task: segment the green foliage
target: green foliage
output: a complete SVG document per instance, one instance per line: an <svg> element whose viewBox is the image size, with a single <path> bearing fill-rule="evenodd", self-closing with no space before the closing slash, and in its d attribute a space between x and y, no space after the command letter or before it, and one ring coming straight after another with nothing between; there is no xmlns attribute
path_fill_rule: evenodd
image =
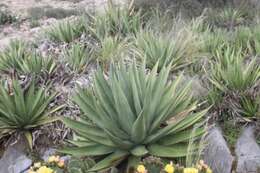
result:
<svg viewBox="0 0 260 173"><path fill-rule="evenodd" d="M19 67L21 63L22 59L24 59L29 53L27 49L27 45L25 42L18 40L11 40L10 44L9 45L0 55L0 70L5 72L14 70L18 70L20 69Z"/></svg>
<svg viewBox="0 0 260 173"><path fill-rule="evenodd" d="M0 86L0 130L0 135L1 137L5 135L9 134L13 132L24 132L27 139L31 147L32 145L32 141L30 131L31 130L36 127L50 123L56 120L56 117L49 117L63 106L55 107L51 109L48 107L50 103L57 95L56 93L52 94L47 94L47 89L41 88L36 87L32 82L28 88L23 88L18 82L14 80L11 85L10 84L8 88L3 82Z"/></svg>
<svg viewBox="0 0 260 173"><path fill-rule="evenodd" d="M177 33L163 35L162 33L156 33L149 31L141 32L136 36L135 47L135 51L138 56L140 60L145 60L149 68L153 68L157 61L159 61L159 69L161 69L164 65L168 65L172 62L172 69L177 70L192 63L195 59L198 54L199 50L199 45L200 43L196 41L196 37L193 33L186 30L181 30Z"/></svg>
<svg viewBox="0 0 260 173"><path fill-rule="evenodd" d="M127 39L123 40L121 40L117 37L105 36L100 42L100 47L97 51L97 60L103 64L105 64L111 62L116 62L120 60L121 58L125 56L127 52L130 45L129 44Z"/></svg>
<svg viewBox="0 0 260 173"><path fill-rule="evenodd" d="M77 21L64 21L57 23L59 24L54 25L46 30L45 33L45 35L51 39L53 41L58 42L62 42L69 43L78 38L82 35L81 34L85 32L85 27L81 20Z"/></svg>
<svg viewBox="0 0 260 173"><path fill-rule="evenodd" d="M212 105L213 103L216 108L222 111L219 114L231 115L233 119L239 118L240 121L251 121L247 118L253 118L257 116L259 107L258 100L254 95L256 94L250 90L254 90L258 83L260 78L260 68L257 62L257 58L244 59L241 49L237 52L235 49L228 47L220 47L223 49L218 49L216 53L216 61L213 61L211 67L211 75L210 80L212 86L211 90L209 94L209 100ZM222 116L224 121L227 117Z"/></svg>
<svg viewBox="0 0 260 173"><path fill-rule="evenodd" d="M70 16L77 15L79 15L78 14L77 10L73 9L55 8L54 8L50 6L42 6L40 7L32 7L27 10L28 14L29 15L31 19L38 20L45 17L50 18L62 19Z"/></svg>
<svg viewBox="0 0 260 173"><path fill-rule="evenodd" d="M103 14L98 14L94 16L92 16L92 21L90 25L89 29L94 36L99 39L101 39L109 35L110 36L116 36L114 35L125 36L131 34L136 34L142 27L142 16L140 12L141 11L135 11L130 6L127 10L127 8L123 8L123 9L110 4L106 10L107 11Z"/></svg>
<svg viewBox="0 0 260 173"><path fill-rule="evenodd" d="M88 170L95 165L95 161L89 158L82 159L74 157L73 158L69 160L69 162L67 166L67 169L68 173L87 173Z"/></svg>
<svg viewBox="0 0 260 173"><path fill-rule="evenodd" d="M9 10L8 12L8 10L1 7L0 8L0 25L9 24L13 23L14 22L17 20L16 17L11 14Z"/></svg>
<svg viewBox="0 0 260 173"><path fill-rule="evenodd" d="M79 89L77 94L72 98L80 107L83 113L79 121L67 118L63 118L63 122L69 127L73 129L77 137L71 142L75 147L64 148L62 152L75 155L100 156L104 158L88 171L96 171L108 168L118 164L129 157L129 164L143 156L148 154L160 157L168 157L173 158L186 157L188 144L193 125L199 122L208 110L192 112L196 109L196 103L192 101L192 96L189 92L189 85L181 86L181 76L174 81L168 83L167 80L171 67L162 67L160 73L157 75L158 63L148 75L144 64L140 69L134 64L127 67L124 65L112 65L109 74L109 78L105 77L100 69L94 79L94 86L90 89ZM205 129L201 127L196 130L195 134L196 138L203 134Z"/></svg>
<svg viewBox="0 0 260 173"><path fill-rule="evenodd" d="M221 52L217 52L218 56L219 54L217 61L212 64L211 67L212 71L212 75L210 80L213 85L217 88L223 92L232 91L245 91L250 88L254 86L259 79L260 75L260 67L257 65L256 58L254 58L247 63L246 64L241 56L241 52L236 52L233 50L225 49L227 50L223 52L225 54L221 56Z"/></svg>
<svg viewBox="0 0 260 173"><path fill-rule="evenodd" d="M251 19L252 15L250 13L250 9L248 9L245 7L238 8L230 7L225 7L227 8L222 8L218 10L214 9L210 9L207 12L206 20L211 26L216 27L214 26L219 27L226 28L230 30L236 27L237 26L244 24L246 24L247 20L246 22L247 19Z"/></svg>
<svg viewBox="0 0 260 173"><path fill-rule="evenodd" d="M35 50L30 50L28 45L24 42L17 40L13 40L10 44L0 55L0 69L1 71L9 73L15 71L19 73L26 74L39 74L43 73L52 74L55 70L57 65L56 64L53 59L54 58L45 58L35 52L32 52Z"/></svg>
<svg viewBox="0 0 260 173"><path fill-rule="evenodd" d="M80 44L78 43L74 44L73 44L70 49L66 50L65 51L65 59L69 66L72 70L78 73L83 72L87 69L86 68L89 64L92 58L92 52L93 51L89 50Z"/></svg>
<svg viewBox="0 0 260 173"><path fill-rule="evenodd" d="M256 119L259 115L259 98L257 98L255 99L248 96L243 96L240 100L241 109L240 114L241 112L242 116L252 118L252 117L256 117Z"/></svg>

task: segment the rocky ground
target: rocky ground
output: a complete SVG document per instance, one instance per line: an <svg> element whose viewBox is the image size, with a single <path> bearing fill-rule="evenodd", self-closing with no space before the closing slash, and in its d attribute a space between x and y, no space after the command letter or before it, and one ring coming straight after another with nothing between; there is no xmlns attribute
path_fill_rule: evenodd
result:
<svg viewBox="0 0 260 173"><path fill-rule="evenodd" d="M53 8L56 9L62 9L70 11L90 10L92 9L99 10L103 10L107 0L49 0L28 0L24 1L18 0L1 0L0 7L3 6L9 10L13 15L17 17L17 22L13 24L9 25L0 26L0 48L1 48L8 44L11 39L20 38L27 40L32 40L36 37L40 30L45 27L57 21L58 20L54 18L50 18L46 17L39 19L39 26L33 27L32 29L29 19L34 17L37 15L37 11L47 7L49 9ZM35 8L35 13L31 12Z"/></svg>

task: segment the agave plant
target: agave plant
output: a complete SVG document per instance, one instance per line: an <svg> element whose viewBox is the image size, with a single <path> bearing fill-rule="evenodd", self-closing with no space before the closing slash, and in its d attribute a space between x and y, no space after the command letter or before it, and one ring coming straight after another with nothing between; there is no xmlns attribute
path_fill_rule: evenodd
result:
<svg viewBox="0 0 260 173"><path fill-rule="evenodd" d="M64 106L53 107L55 108L49 109L48 107L50 103L57 95L57 93L52 94L47 96L46 89L36 87L34 83L31 83L29 87L25 89L22 88L17 81L14 80L12 83L12 86L7 87L3 82L0 86L0 137L16 132L23 132L27 138L31 148L32 146L32 136L30 132L34 128L50 123L56 120L56 117L50 117L51 113L52 114Z"/></svg>
<svg viewBox="0 0 260 173"><path fill-rule="evenodd" d="M89 64L92 58L91 50L89 50L83 46L79 44L73 44L69 50L65 50L65 59L68 64L72 70L79 73L84 71L85 69Z"/></svg>
<svg viewBox="0 0 260 173"><path fill-rule="evenodd" d="M111 62L116 62L118 61L123 57L127 50L129 46L129 44L127 40L121 40L117 37L115 37L107 36L103 38L100 43L100 47L97 51L97 60L103 64L105 64Z"/></svg>
<svg viewBox="0 0 260 173"><path fill-rule="evenodd" d="M96 16L92 16L92 21L89 27L88 27L90 32L96 37L99 39L101 39L108 35L112 36L116 35L125 36L128 34L136 34L142 27L142 16L140 12L141 11L135 11L130 4L129 8L122 8L124 9L114 6L113 4L109 3L108 8L107 8L105 13L103 14L97 14Z"/></svg>
<svg viewBox="0 0 260 173"><path fill-rule="evenodd" d="M69 43L78 38L82 35L81 34L85 32L85 27L82 21L71 21L73 22L67 21L63 21L49 28L45 31L46 36L52 40L58 42L62 42Z"/></svg>
<svg viewBox="0 0 260 173"><path fill-rule="evenodd" d="M212 64L212 76L210 80L214 86L223 92L232 91L245 91L249 89L255 85L260 78L260 67L257 65L256 58L252 59L249 63L245 63L240 53L236 53L233 51L227 51L225 52L223 57L219 56L223 58L218 58L217 63Z"/></svg>
<svg viewBox="0 0 260 173"><path fill-rule="evenodd" d="M148 31L145 32L141 32L136 36L135 51L141 60L145 59L148 67L151 68L159 61L159 69L163 67L164 65L168 65L172 62L172 69L176 70L181 68L190 64L194 61L194 56L197 56L199 49L198 45L201 43L196 42L196 37L191 33L186 32L186 30L181 30L179 32L167 35L163 35L162 33L156 33Z"/></svg>
<svg viewBox="0 0 260 173"><path fill-rule="evenodd" d="M29 52L27 48L27 44L24 42L20 40L11 40L10 44L9 45L4 51L0 53L0 70L4 72L9 72L15 70L20 70L20 65L22 61L25 57L29 55Z"/></svg>
<svg viewBox="0 0 260 173"><path fill-rule="evenodd" d="M20 72L27 74L40 74L42 73L53 74L56 68L57 68L57 64L55 62L52 57L43 57L40 55L36 53L32 53L32 54L28 56L24 59L23 60L20 65Z"/></svg>
<svg viewBox="0 0 260 173"><path fill-rule="evenodd" d="M52 74L56 68L57 67L55 62L54 62L53 58L50 57L46 58L42 57L40 54L33 50L30 51L30 50L27 44L21 41L17 40L13 40L10 44L0 55L0 70L7 73L15 71L16 72L23 74L40 74L44 72L48 74Z"/></svg>
<svg viewBox="0 0 260 173"><path fill-rule="evenodd" d="M75 155L98 156L104 158L88 171L97 171L109 168L118 164L122 161L128 158L128 165L144 156L148 155L152 155L160 157L168 157L172 158L185 157L187 153L187 149L193 125L201 121L207 110L193 112L196 108L196 103L192 101L192 97L189 93L189 85L185 86L180 86L181 82L181 76L172 82L168 82L167 80L171 67L162 67L161 71L157 75L158 63L148 75L144 65L139 68L134 64L127 67L124 65L112 65L109 72L109 79L99 69L94 79L94 86L90 89L79 89L73 99L79 106L83 112L80 120L75 120L68 118L63 118L63 122L69 127L73 129L76 135L75 139L70 142L76 146L74 147L63 148L62 152ZM201 127L196 129L195 136L198 137L205 132L205 128Z"/></svg>

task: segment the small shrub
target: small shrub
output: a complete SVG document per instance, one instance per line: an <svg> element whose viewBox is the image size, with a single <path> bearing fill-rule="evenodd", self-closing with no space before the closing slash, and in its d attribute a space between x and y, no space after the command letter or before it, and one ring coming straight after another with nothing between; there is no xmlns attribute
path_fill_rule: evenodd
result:
<svg viewBox="0 0 260 173"><path fill-rule="evenodd" d="M79 106L83 112L80 120L74 120L64 117L63 122L77 134L75 140L70 142L76 146L65 148L61 152L82 156L100 156L101 160L88 171L97 171L109 168L118 164L124 160L133 156L139 159L143 156L150 155L172 158L185 157L187 153L187 149L193 125L200 121L207 111L201 111L193 112L197 105L192 101L192 97L189 93L189 86L180 86L181 77L172 82L167 82L168 75L170 71L170 67L163 67L158 75L156 65L151 73L147 74L144 64L139 70L135 64L128 67L121 65L115 65L111 67L108 79L100 69L95 76L93 88L89 89L79 89L77 94L72 98ZM197 138L204 133L205 129L201 126L194 133Z"/></svg>
<svg viewBox="0 0 260 173"><path fill-rule="evenodd" d="M11 14L10 11L7 10L7 9L0 7L0 25L10 24L15 22L17 20L16 17Z"/></svg>
<svg viewBox="0 0 260 173"><path fill-rule="evenodd" d="M55 8L54 8L50 6L44 6L42 7L35 7L29 8L27 12L29 17L34 20L38 20L44 18L44 17L48 18L52 18L61 19L75 15L76 15L80 14L76 11L78 10L73 9Z"/></svg>
<svg viewBox="0 0 260 173"><path fill-rule="evenodd" d="M0 70L4 72L10 72L14 70L20 70L20 65L22 60L29 55L28 47L27 43L24 42L19 40L11 40L10 44L9 45L0 55Z"/></svg>
<svg viewBox="0 0 260 173"><path fill-rule="evenodd" d="M128 40L121 40L117 37L105 36L100 42L100 47L97 51L97 60L103 64L104 66L110 62L116 62L122 59L122 57L126 58L126 53L129 46Z"/></svg>
<svg viewBox="0 0 260 173"><path fill-rule="evenodd" d="M210 93L210 102L214 104L216 109L220 111L218 115L225 114L230 116L227 118L239 119L239 121L251 121L245 117L254 118L258 113L258 106L256 97L254 97L255 93L251 93L257 85L259 81L260 77L260 69L256 61L256 57L247 61L244 60L243 56L241 56L241 49L238 53L234 50L225 49L224 54L218 53L216 54L220 57L212 64L211 69L212 70L211 74L210 81L213 86ZM225 117L218 117L223 120L228 119Z"/></svg>
<svg viewBox="0 0 260 173"><path fill-rule="evenodd" d="M12 40L10 44L0 55L0 70L3 72L8 73L17 72L23 74L39 74L44 73L51 74L55 71L56 65L56 64L52 58L45 58L43 57L39 54L34 51L36 50L30 50L30 48L28 44L22 41L18 40Z"/></svg>
<svg viewBox="0 0 260 173"><path fill-rule="evenodd" d="M255 15L252 9L251 9L246 6L242 6L238 8L237 8L231 6L227 7L218 9L210 9L206 17L206 21L212 26L214 27L218 27L225 28L229 30L233 30L236 27L242 25L248 24L248 21L252 20L252 17Z"/></svg>
<svg viewBox="0 0 260 173"><path fill-rule="evenodd" d="M71 22L67 21L64 21L57 24L46 30L45 34L48 37L53 41L58 42L62 42L69 43L78 38L85 32L85 26L80 22L82 21L75 21Z"/></svg>
<svg viewBox="0 0 260 173"><path fill-rule="evenodd" d="M57 95L56 93L52 94L47 94L47 89L36 87L35 83L31 83L28 88L23 88L18 82L14 80L8 88L3 82L0 86L0 122L1 126L0 137L10 134L14 132L20 132L24 133L31 147L32 147L32 139L31 130L37 127L56 121L56 117L51 117L49 116L64 106L55 107L51 109L48 107L50 103Z"/></svg>
<svg viewBox="0 0 260 173"><path fill-rule="evenodd" d="M196 57L199 53L199 49L200 44L196 37L193 33L186 30L181 30L176 33L164 35L160 33L149 32L141 32L136 36L135 51L141 60L145 60L149 68L153 68L157 61L159 61L159 69L163 67L164 65L168 65L172 62L172 69L177 70L190 64L194 61Z"/></svg>
<svg viewBox="0 0 260 173"><path fill-rule="evenodd" d="M116 36L114 35L125 36L131 34L136 34L142 27L142 16L140 12L135 12L132 8L126 9L127 8L122 9L118 7L116 7L110 4L108 8L104 14L97 14L96 16L92 16L92 21L89 27L89 30L96 38L101 39L107 36Z"/></svg>
<svg viewBox="0 0 260 173"><path fill-rule="evenodd" d="M79 44L73 44L70 49L66 50L65 53L65 59L71 69L76 72L81 73L79 72L84 72L89 64L92 58L92 51Z"/></svg>

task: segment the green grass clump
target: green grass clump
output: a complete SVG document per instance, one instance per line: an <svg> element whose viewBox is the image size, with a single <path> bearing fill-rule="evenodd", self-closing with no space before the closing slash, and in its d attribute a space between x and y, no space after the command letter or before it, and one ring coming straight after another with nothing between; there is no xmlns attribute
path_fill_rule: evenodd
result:
<svg viewBox="0 0 260 173"><path fill-rule="evenodd" d="M51 58L45 58L43 57L32 49L30 49L30 47L27 43L20 40L12 40L9 45L4 51L0 53L0 70L3 72L8 73L29 74L36 74L38 75L43 73L52 74L55 70L57 66L53 59Z"/></svg>
<svg viewBox="0 0 260 173"><path fill-rule="evenodd" d="M73 44L68 50L65 50L65 60L68 64L72 71L78 73L86 71L86 68L89 64L92 59L93 55L92 54L93 51L90 50L86 48L82 45L78 43L75 43L77 44Z"/></svg>
<svg viewBox="0 0 260 173"><path fill-rule="evenodd" d="M69 43L78 38L85 32L85 28L84 24L80 21L71 21L73 22L67 21L62 21L46 30L45 34L48 38L52 40L52 41L59 42Z"/></svg>
<svg viewBox="0 0 260 173"><path fill-rule="evenodd" d="M89 30L96 38L101 39L107 36L107 35L114 36L121 36L126 37L124 36L135 34L141 30L142 26L142 17L141 12L135 12L130 6L127 10L127 8L121 8L114 6L110 4L106 10L105 14L99 14L92 16L92 21L89 27L88 26Z"/></svg>
<svg viewBox="0 0 260 173"><path fill-rule="evenodd" d="M111 62L117 62L123 59L123 58L127 58L127 52L130 47L130 44L127 39L122 40L117 37L107 36L100 40L100 46L97 51L97 60L104 66L105 66Z"/></svg>
<svg viewBox="0 0 260 173"><path fill-rule="evenodd" d="M0 7L0 25L10 24L15 22L16 20L17 22L17 18L13 15L12 16L11 12L6 9Z"/></svg>
<svg viewBox="0 0 260 173"><path fill-rule="evenodd" d="M151 68L159 61L159 69L166 65L172 64L172 69L177 70L190 64L194 62L200 51L201 44L198 40L195 34L190 31L184 30L179 31L176 33L165 34L161 33L157 33L149 31L141 32L136 36L135 47L135 51L139 58L146 61L148 67Z"/></svg>
<svg viewBox="0 0 260 173"><path fill-rule="evenodd" d="M27 12L29 17L32 19L37 20L44 18L44 17L51 18L61 19L75 15L77 15L80 13L75 9L70 9L58 8L54 8L50 6L43 6L41 7L35 7L29 8Z"/></svg>

